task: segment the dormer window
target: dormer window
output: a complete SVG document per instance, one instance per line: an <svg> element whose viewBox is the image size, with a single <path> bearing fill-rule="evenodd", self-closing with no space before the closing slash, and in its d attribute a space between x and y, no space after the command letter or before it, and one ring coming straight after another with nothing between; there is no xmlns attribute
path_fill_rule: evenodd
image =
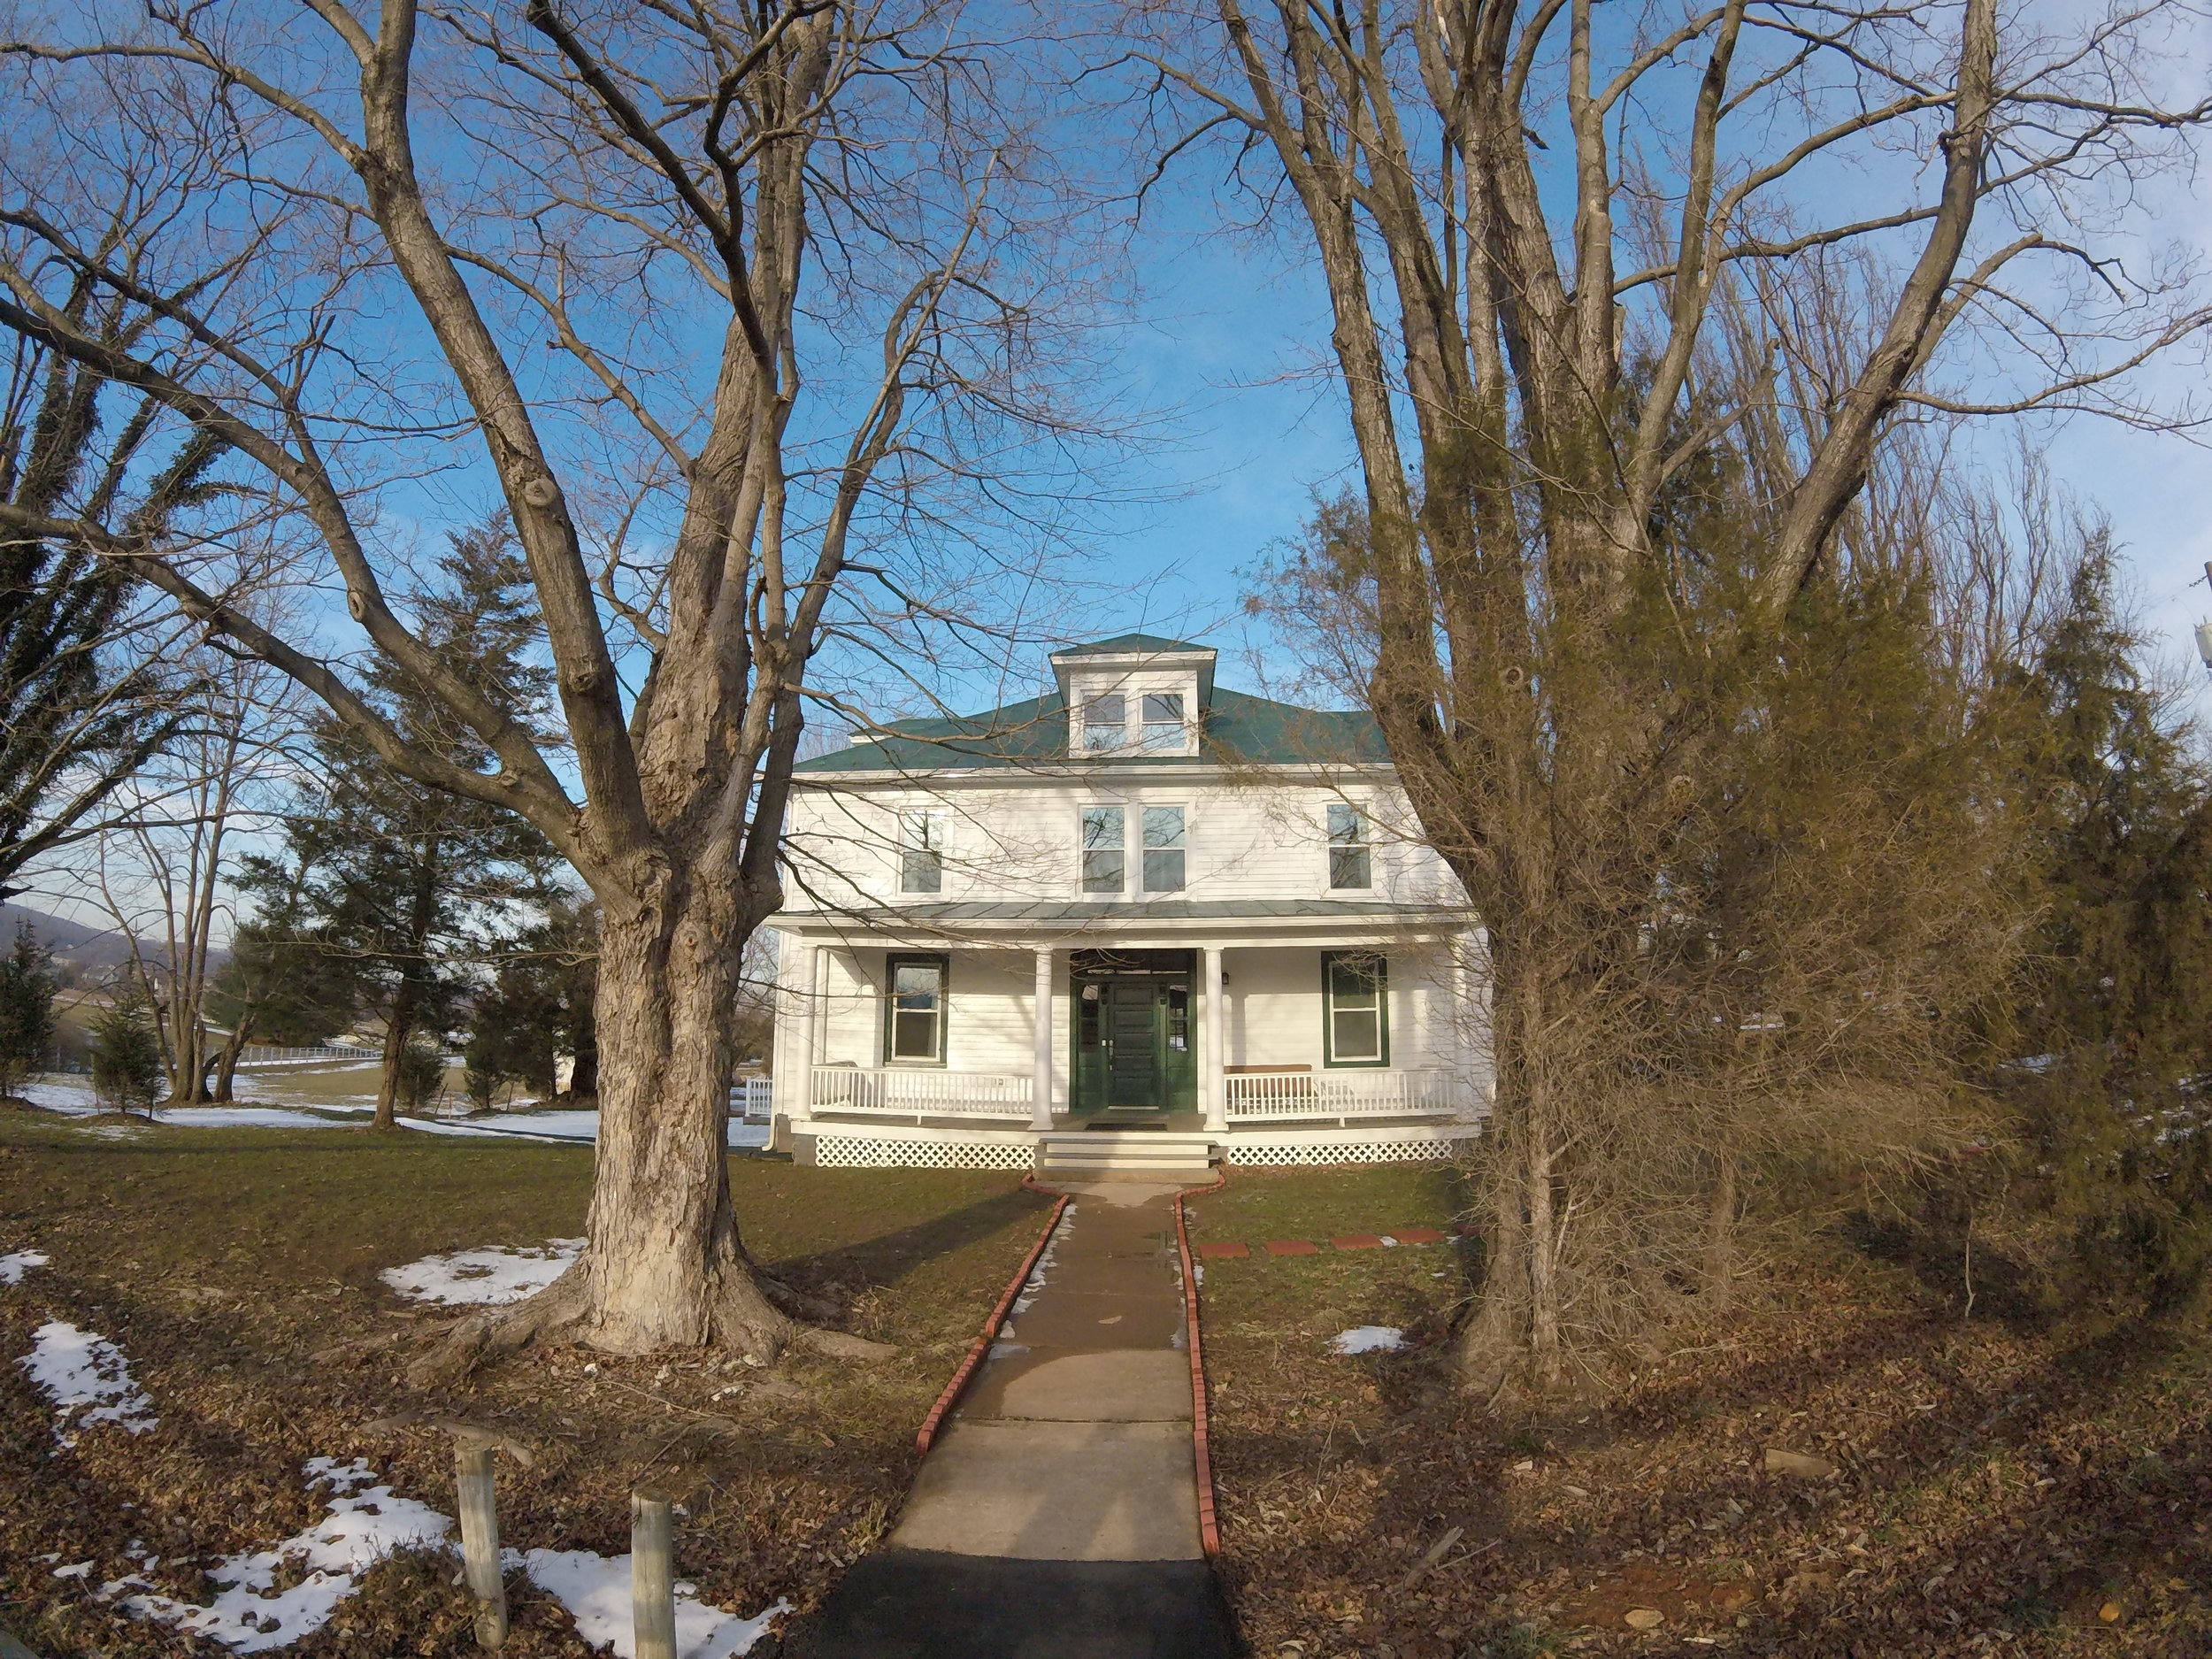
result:
<svg viewBox="0 0 2212 1659"><path fill-rule="evenodd" d="M1142 748L1150 752L1181 752L1185 747L1185 697L1179 693L1146 694L1142 698Z"/></svg>
<svg viewBox="0 0 2212 1659"><path fill-rule="evenodd" d="M1083 747L1088 750L1110 750L1123 748L1127 741L1126 698L1118 691L1094 695L1086 702L1082 710Z"/></svg>

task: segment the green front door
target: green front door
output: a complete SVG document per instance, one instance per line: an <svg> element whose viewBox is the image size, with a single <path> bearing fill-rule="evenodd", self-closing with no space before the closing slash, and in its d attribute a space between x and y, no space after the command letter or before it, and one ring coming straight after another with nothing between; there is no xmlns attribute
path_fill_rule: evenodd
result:
<svg viewBox="0 0 2212 1659"><path fill-rule="evenodd" d="M1077 1113L1148 1113L1195 1109L1195 1070L1191 1035L1189 975L1149 973L1076 974L1071 987L1075 1006L1072 1107Z"/></svg>

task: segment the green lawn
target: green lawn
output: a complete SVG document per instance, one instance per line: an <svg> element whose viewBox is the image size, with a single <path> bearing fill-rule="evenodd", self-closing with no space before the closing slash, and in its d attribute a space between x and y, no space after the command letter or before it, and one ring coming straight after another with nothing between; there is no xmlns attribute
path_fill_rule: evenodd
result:
<svg viewBox="0 0 2212 1659"><path fill-rule="evenodd" d="M502 1467L503 1530L510 1545L626 1552L629 1486L643 1479L672 1486L687 1505L678 1564L711 1601L750 1614L782 1595L804 1607L882 1532L910 1480L918 1423L1034 1238L1048 1204L1006 1173L807 1170L774 1158L733 1156L730 1179L748 1249L784 1278L840 1307L849 1327L900 1345L882 1364L836 1363L795 1353L764 1373L721 1355L629 1361L562 1346L525 1350L442 1394L418 1394L401 1374L449 1315L401 1304L376 1278L380 1269L455 1248L578 1234L589 1193L589 1148L336 1128L296 1131L115 1127L0 1105L0 1252L36 1248L53 1260L0 1293L0 1349L21 1356L42 1321L61 1317L116 1341L162 1417L161 1432L141 1439L94 1429L73 1453L54 1447L48 1406L12 1363L0 1369L0 1619L42 1654L138 1655L186 1652L173 1631L127 1619L88 1591L129 1570L134 1537L165 1557L152 1579L170 1594L203 1594L198 1563L288 1535L319 1514L299 1473L309 1456L365 1456L400 1492L451 1512L450 1451L430 1432L369 1435L365 1425L403 1409L493 1422L540 1453L536 1468ZM429 1569L402 1561L299 1652L388 1655L474 1653L460 1593ZM510 1655L585 1653L557 1605L520 1589ZM98 1563L88 1581L54 1581L39 1556ZM332 1346L361 1336L397 1340L331 1357Z"/></svg>

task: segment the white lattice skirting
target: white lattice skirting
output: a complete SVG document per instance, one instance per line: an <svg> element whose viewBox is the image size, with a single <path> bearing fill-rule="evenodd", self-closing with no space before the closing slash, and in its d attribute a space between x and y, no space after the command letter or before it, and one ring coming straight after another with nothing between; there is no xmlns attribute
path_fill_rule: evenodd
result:
<svg viewBox="0 0 2212 1659"><path fill-rule="evenodd" d="M1397 1162L1449 1161L1459 1153L1457 1141L1425 1137L1420 1140L1255 1144L1240 1144L1232 1140L1225 1154L1230 1165L1247 1167Z"/></svg>
<svg viewBox="0 0 2212 1659"><path fill-rule="evenodd" d="M821 1166L853 1168L924 1168L991 1170L1029 1170L1034 1166L1035 1148L1031 1143L956 1141L941 1141L822 1134L815 1141L815 1162Z"/></svg>

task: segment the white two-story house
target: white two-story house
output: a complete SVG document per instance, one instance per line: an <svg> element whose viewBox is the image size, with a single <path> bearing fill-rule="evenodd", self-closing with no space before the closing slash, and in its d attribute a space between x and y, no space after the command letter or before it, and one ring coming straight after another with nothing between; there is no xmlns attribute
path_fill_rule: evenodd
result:
<svg viewBox="0 0 2212 1659"><path fill-rule="evenodd" d="M1156 1171L1187 1177L1214 1160L1245 1164L1432 1158L1474 1133L1490 1093L1480 1010L1479 935L1455 880L1415 834L1378 729L1365 714L1309 710L1216 687L1213 649L1135 634L1055 653L1056 693L964 718L897 721L798 766L787 834L787 902L772 924L780 937L774 1094L777 1142L820 1164Z"/></svg>

